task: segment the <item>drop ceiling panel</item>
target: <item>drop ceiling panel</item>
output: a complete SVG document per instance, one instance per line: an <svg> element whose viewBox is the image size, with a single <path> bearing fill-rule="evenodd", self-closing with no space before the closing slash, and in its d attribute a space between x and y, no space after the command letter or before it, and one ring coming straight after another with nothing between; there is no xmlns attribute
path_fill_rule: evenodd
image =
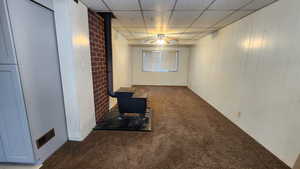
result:
<svg viewBox="0 0 300 169"><path fill-rule="evenodd" d="M177 39L181 36L183 35L181 34L168 34L167 37L173 39Z"/></svg>
<svg viewBox="0 0 300 169"><path fill-rule="evenodd" d="M268 5L276 1L277 0L255 0L255 1L245 7L244 9L249 9L254 10L259 9Z"/></svg>
<svg viewBox="0 0 300 169"><path fill-rule="evenodd" d="M199 29L191 29L190 31L190 29L187 31L185 31L185 34L200 34L210 32L215 31L215 29L207 29L203 30Z"/></svg>
<svg viewBox="0 0 300 169"><path fill-rule="evenodd" d="M119 12L114 12L114 14L120 22L124 27L129 27L144 26L144 24L142 16L140 12L126 12L122 11L124 12L117 11Z"/></svg>
<svg viewBox="0 0 300 169"><path fill-rule="evenodd" d="M93 10L98 11L108 11L112 10L117 19L113 19L112 24L113 28L122 34L128 39L147 39L150 37L156 37L157 34L161 33L183 40L198 39L211 32L219 29L238 20L254 11L278 0L199 0L82 0L83 3ZM214 1L213 5L200 16L203 10ZM141 6L143 10L144 20L143 19L142 14L140 10L139 1L141 2ZM177 1L174 12L172 10L175 4Z"/></svg>
<svg viewBox="0 0 300 169"><path fill-rule="evenodd" d="M167 33L166 29L163 27L147 27L147 32L153 34L163 34Z"/></svg>
<svg viewBox="0 0 300 169"><path fill-rule="evenodd" d="M231 13L233 12L231 11L206 11L193 25L194 29L196 27L210 27L215 25L213 24L215 24L226 16L230 14Z"/></svg>
<svg viewBox="0 0 300 169"><path fill-rule="evenodd" d="M171 19L169 23L170 26L180 26L187 27L200 15L201 11L175 11L173 14Z"/></svg>
<svg viewBox="0 0 300 169"><path fill-rule="evenodd" d="M199 10L204 9L214 0L178 0L177 5L176 3L176 8L174 9L179 10Z"/></svg>
<svg viewBox="0 0 300 169"><path fill-rule="evenodd" d="M184 34L182 33L187 34L197 34L210 31L214 31L217 29L215 28L191 28L187 29L186 27L168 27L163 31L158 33L160 33L161 33L169 35L173 35ZM148 27L149 33L156 33L154 32L156 31L151 31ZM157 33L159 32L156 32Z"/></svg>
<svg viewBox="0 0 300 169"><path fill-rule="evenodd" d="M104 0L107 5L114 11L115 10L139 10L139 7L138 0Z"/></svg>
<svg viewBox="0 0 300 169"><path fill-rule="evenodd" d="M126 31L123 31L115 30L121 33L125 38L130 39L128 38L132 39L135 38L134 34L131 33Z"/></svg>
<svg viewBox="0 0 300 169"><path fill-rule="evenodd" d="M204 37L212 33L210 32L206 33L199 34L198 36L195 36L194 40L196 40Z"/></svg>
<svg viewBox="0 0 300 169"><path fill-rule="evenodd" d="M135 38L144 38L149 36L149 32L148 34L147 31L143 28L127 28L128 31L132 33Z"/></svg>
<svg viewBox="0 0 300 169"><path fill-rule="evenodd" d="M185 26L184 28L179 28L181 27L177 28L179 27L168 27L166 33L175 34L182 33L186 30Z"/></svg>
<svg viewBox="0 0 300 169"><path fill-rule="evenodd" d="M253 0L216 0L216 1L210 8L210 9L219 10L233 10L238 9L247 4L248 3L249 3Z"/></svg>
<svg viewBox="0 0 300 169"><path fill-rule="evenodd" d="M125 38L125 39L130 40L136 39L135 38L131 36L127 37L123 35Z"/></svg>
<svg viewBox="0 0 300 169"><path fill-rule="evenodd" d="M185 29L189 26L187 25L174 25L170 24L171 22L168 24L168 28L171 29Z"/></svg>
<svg viewBox="0 0 300 169"><path fill-rule="evenodd" d="M106 11L108 10L104 4L103 4L101 0L81 0L83 3L91 9L97 11Z"/></svg>
<svg viewBox="0 0 300 169"><path fill-rule="evenodd" d="M114 27L112 28L120 32L129 33L129 30L127 28L121 27Z"/></svg>
<svg viewBox="0 0 300 169"><path fill-rule="evenodd" d="M198 34L195 36L194 36L192 40L197 40L211 33L209 32L205 33L202 33Z"/></svg>
<svg viewBox="0 0 300 169"><path fill-rule="evenodd" d="M135 33L146 34L147 32L145 28L143 27L129 27L125 29L127 29L127 30L133 33Z"/></svg>
<svg viewBox="0 0 300 169"><path fill-rule="evenodd" d="M132 34L128 32L125 31L121 31L117 29L113 29L116 31L122 34L123 36L128 37L132 37Z"/></svg>
<svg viewBox="0 0 300 169"><path fill-rule="evenodd" d="M147 26L152 27L162 27L162 26L167 24L170 14L170 12L168 11L164 12L144 12L144 15Z"/></svg>
<svg viewBox="0 0 300 169"><path fill-rule="evenodd" d="M151 38L155 39L156 36L152 34L134 34L134 39L142 39L140 40L145 39L153 39Z"/></svg>
<svg viewBox="0 0 300 169"><path fill-rule="evenodd" d="M143 10L147 10L162 11L166 11L172 9L174 5L175 1L176 0L141 0L142 8Z"/></svg>
<svg viewBox="0 0 300 169"><path fill-rule="evenodd" d="M238 11L234 13L230 16L222 21L218 24L215 26L219 27L223 27L236 21L237 21L253 12L254 11Z"/></svg>
<svg viewBox="0 0 300 169"><path fill-rule="evenodd" d="M128 37L133 36L133 33L132 33L127 29L123 27L113 27L113 29L119 32L125 36Z"/></svg>
<svg viewBox="0 0 300 169"><path fill-rule="evenodd" d="M197 36L200 34L193 34L191 35L187 34L189 35L183 34L185 35L181 35L180 38L180 39L187 40L192 40Z"/></svg>
<svg viewBox="0 0 300 169"><path fill-rule="evenodd" d="M208 28L204 28L193 26L187 30L185 31L189 33L198 32L198 33L201 32L209 32L214 31L218 29L217 27L212 27L210 28L206 27Z"/></svg>
<svg viewBox="0 0 300 169"><path fill-rule="evenodd" d="M112 19L112 27L122 27L122 25L118 19Z"/></svg>
<svg viewBox="0 0 300 169"><path fill-rule="evenodd" d="M191 40L198 39L198 37L200 37L206 34L208 34L208 32L204 33L190 34L188 34L171 35L167 35L169 36L167 37L174 38L181 40Z"/></svg>
<svg viewBox="0 0 300 169"><path fill-rule="evenodd" d="M168 35L168 37L178 39L187 40L191 40L195 38L195 37L199 35L200 34L180 34L176 35Z"/></svg>

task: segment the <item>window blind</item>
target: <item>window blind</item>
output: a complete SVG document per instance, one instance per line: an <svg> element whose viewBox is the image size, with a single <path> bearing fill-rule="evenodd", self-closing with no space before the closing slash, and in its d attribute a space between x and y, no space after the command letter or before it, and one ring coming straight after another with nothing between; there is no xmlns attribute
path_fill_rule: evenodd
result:
<svg viewBox="0 0 300 169"><path fill-rule="evenodd" d="M151 51L143 50L143 71L148 72L177 72L178 70L178 51L174 50L153 51Z"/></svg>

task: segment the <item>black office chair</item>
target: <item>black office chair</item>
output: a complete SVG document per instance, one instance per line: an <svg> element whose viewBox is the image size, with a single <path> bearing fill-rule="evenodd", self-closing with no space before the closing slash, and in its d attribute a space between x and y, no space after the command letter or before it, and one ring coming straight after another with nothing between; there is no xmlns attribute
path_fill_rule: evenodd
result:
<svg viewBox="0 0 300 169"><path fill-rule="evenodd" d="M147 112L147 93L136 93L134 88L120 88L119 90L115 92L116 98L117 98L119 113L120 111L120 116L121 118L125 118L128 117L124 114L131 113L138 114L140 118L145 119L145 116Z"/></svg>

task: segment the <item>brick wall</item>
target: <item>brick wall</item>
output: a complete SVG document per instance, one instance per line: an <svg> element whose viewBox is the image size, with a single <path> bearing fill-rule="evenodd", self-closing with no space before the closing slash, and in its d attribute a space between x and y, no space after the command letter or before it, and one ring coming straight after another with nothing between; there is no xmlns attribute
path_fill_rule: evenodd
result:
<svg viewBox="0 0 300 169"><path fill-rule="evenodd" d="M102 17L96 13L90 10L88 11L90 39L91 55L92 73L93 77L94 99L95 104L96 120L99 121L103 117L104 113L109 111L109 101L108 90L107 83L108 85L107 76L107 69L105 53L104 34L104 21Z"/></svg>

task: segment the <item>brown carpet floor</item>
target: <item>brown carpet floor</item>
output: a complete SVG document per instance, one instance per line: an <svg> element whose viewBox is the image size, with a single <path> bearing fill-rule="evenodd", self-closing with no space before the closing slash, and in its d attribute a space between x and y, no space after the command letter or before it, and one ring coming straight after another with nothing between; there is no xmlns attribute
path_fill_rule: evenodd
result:
<svg viewBox="0 0 300 169"><path fill-rule="evenodd" d="M213 108L187 88L183 87L165 87L139 86L137 90L149 92L150 98L150 105L153 110L153 132L147 132L107 131L93 131L84 142L68 142L43 164L42 169L290 169L284 164L254 140L229 121Z"/></svg>

